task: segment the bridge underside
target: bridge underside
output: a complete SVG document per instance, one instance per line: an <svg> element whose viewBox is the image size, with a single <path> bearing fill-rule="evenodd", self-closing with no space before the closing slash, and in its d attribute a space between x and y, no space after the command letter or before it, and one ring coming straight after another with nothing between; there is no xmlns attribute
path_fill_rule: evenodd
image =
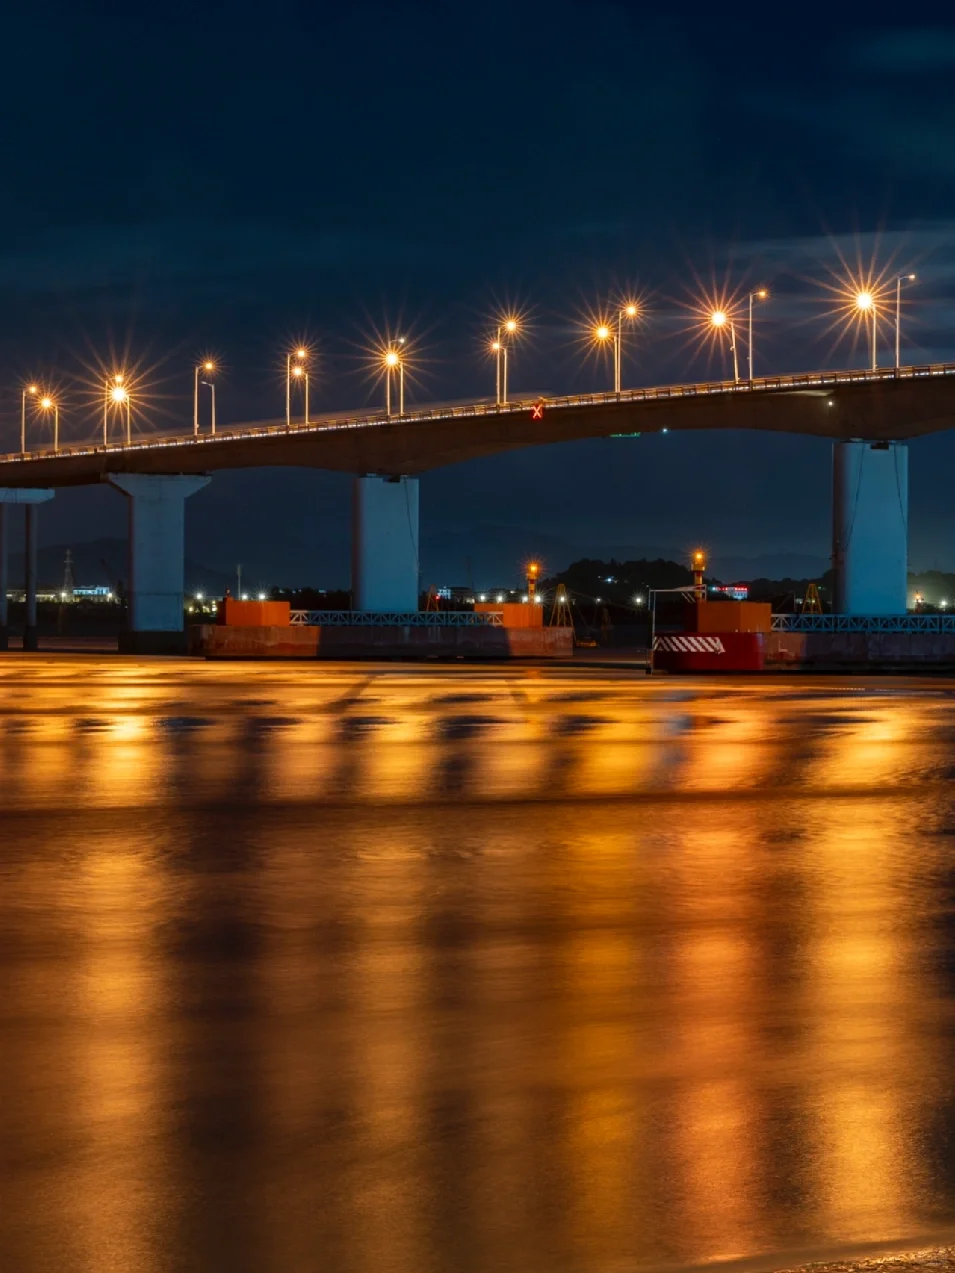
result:
<svg viewBox="0 0 955 1273"><path fill-rule="evenodd" d="M838 440L898 441L943 430L955 426L955 374L933 379L893 378L847 383L821 389L727 387L716 393L638 401L607 395L583 403L547 402L541 419L533 418L531 401L469 412L452 411L407 417L401 421L317 422L287 431L274 425L236 426L214 437L191 438L142 437L129 446L71 448L55 456L50 452L0 460L0 487L56 487L97 483L114 474L205 474L219 470L271 466L311 467L356 474L410 475L515 449L622 434L703 429L734 429L803 434Z"/></svg>

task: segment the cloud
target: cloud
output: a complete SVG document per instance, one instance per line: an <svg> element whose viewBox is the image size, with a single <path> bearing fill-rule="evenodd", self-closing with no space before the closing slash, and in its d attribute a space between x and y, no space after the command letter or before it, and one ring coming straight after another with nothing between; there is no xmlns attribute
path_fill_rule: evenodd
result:
<svg viewBox="0 0 955 1273"><path fill-rule="evenodd" d="M955 30L925 28L918 30L901 30L881 34L865 41L856 50L852 60L856 66L864 70L903 74L943 72L955 65Z"/></svg>
<svg viewBox="0 0 955 1273"><path fill-rule="evenodd" d="M426 258L431 253L424 246L365 235L325 232L309 234L253 223L220 223L171 219L131 226L89 226L51 230L35 238L31 246L0 256L0 286L22 292L44 293L106 289L154 278L165 284L224 282L265 270L300 269L332 269L351 264Z"/></svg>

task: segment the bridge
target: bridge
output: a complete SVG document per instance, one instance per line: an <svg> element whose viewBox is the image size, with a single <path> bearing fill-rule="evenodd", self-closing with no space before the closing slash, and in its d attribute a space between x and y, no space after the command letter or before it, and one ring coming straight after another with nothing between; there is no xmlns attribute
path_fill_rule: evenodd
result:
<svg viewBox="0 0 955 1273"><path fill-rule="evenodd" d="M398 612L415 610L418 596L418 475L431 469L516 449L567 441L691 429L736 429L807 434L835 442L833 558L837 578L836 607L844 615L905 613L907 556L907 440L955 425L955 363L881 369L822 372L508 401L433 405L396 416L336 414L287 426L285 420L246 423L211 433L145 433L125 442L59 446L0 456L0 647L6 635L6 506L24 503L27 529L27 645L35 644L36 510L58 488L109 481L130 503L130 647L150 648L182 633L184 500L207 483L215 470L267 466L300 466L352 473L356 476L353 513L353 601L359 611Z"/></svg>

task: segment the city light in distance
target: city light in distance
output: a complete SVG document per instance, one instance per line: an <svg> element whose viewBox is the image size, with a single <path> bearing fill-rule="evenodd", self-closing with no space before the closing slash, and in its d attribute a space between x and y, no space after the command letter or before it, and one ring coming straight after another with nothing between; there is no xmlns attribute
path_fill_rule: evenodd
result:
<svg viewBox="0 0 955 1273"><path fill-rule="evenodd" d="M258 599L260 602L266 600L267 594L264 592L258 592Z"/></svg>

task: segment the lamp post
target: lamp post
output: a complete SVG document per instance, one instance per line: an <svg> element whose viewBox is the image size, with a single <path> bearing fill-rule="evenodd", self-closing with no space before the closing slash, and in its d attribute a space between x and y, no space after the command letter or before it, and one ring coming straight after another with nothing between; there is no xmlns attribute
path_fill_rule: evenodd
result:
<svg viewBox="0 0 955 1273"><path fill-rule="evenodd" d="M754 380L754 349L753 326L753 303L754 299L762 300L767 298L769 292L765 289L760 289L749 293L748 302L748 368L750 381Z"/></svg>
<svg viewBox="0 0 955 1273"><path fill-rule="evenodd" d="M108 444L108 417L111 404L121 409L125 404L126 418L126 439L127 445L131 440L131 396L125 384L124 374L116 373L106 381L105 390L103 425L103 440L104 446Z"/></svg>
<svg viewBox="0 0 955 1273"><path fill-rule="evenodd" d="M400 352L395 347L390 347L384 353L382 359L385 371L386 395L386 416L392 416L391 402L391 383L393 374L397 371L399 382L399 415L404 416L404 363Z"/></svg>
<svg viewBox="0 0 955 1273"><path fill-rule="evenodd" d="M913 273L897 276L896 283L895 341L895 367L898 372L900 366L900 339L901 317L901 289L904 282L914 281L917 276Z"/></svg>
<svg viewBox="0 0 955 1273"><path fill-rule="evenodd" d="M216 412L215 383L212 381L202 381L203 385L210 388L211 396L211 434L215 436L216 430Z"/></svg>
<svg viewBox="0 0 955 1273"><path fill-rule="evenodd" d="M215 370L215 363L210 360L205 360L195 366L194 377L194 436L199 436L199 389L201 373L212 374ZM202 383L209 384L208 380ZM214 401L214 390L213 392L213 403Z"/></svg>
<svg viewBox="0 0 955 1273"><path fill-rule="evenodd" d="M710 324L719 331L728 327L730 335L730 349L733 356L734 382L739 384L739 370L735 328L735 324L724 310L714 310L710 316Z"/></svg>
<svg viewBox="0 0 955 1273"><path fill-rule="evenodd" d="M54 416L54 453L58 453L59 437L59 418L58 403L48 395L40 399L39 406L45 411L53 410Z"/></svg>
<svg viewBox="0 0 955 1273"><path fill-rule="evenodd" d="M618 311L616 336L614 351L615 392L619 394L621 390L622 372L622 324L624 317L631 319L637 318L638 308L635 304L629 303Z"/></svg>
<svg viewBox="0 0 955 1273"><path fill-rule="evenodd" d="M872 293L868 291L861 291L856 295L855 302L856 307L863 316L863 321L867 322L871 313L870 343L871 361L871 370L877 370L877 308L875 299Z"/></svg>
<svg viewBox="0 0 955 1273"><path fill-rule="evenodd" d="M496 336L490 347L496 356L496 400L498 405L507 404L507 369L508 347L507 337L515 335L520 327L517 318L511 317L503 320L498 326Z"/></svg>
<svg viewBox="0 0 955 1273"><path fill-rule="evenodd" d="M611 327L605 323L600 323L593 330L593 337L594 341L598 346L605 344L609 341L613 349L614 378L615 388L617 383L616 376L617 361L616 348L616 338Z"/></svg>
<svg viewBox="0 0 955 1273"><path fill-rule="evenodd" d="M38 392L38 386L34 384L29 384L22 389L21 398L21 432L20 436L21 444L20 450L22 455L26 453L26 406L28 396L36 396Z"/></svg>
<svg viewBox="0 0 955 1273"><path fill-rule="evenodd" d="M304 347L300 347L293 352L287 353L286 368L286 426L289 430L291 426L291 387L293 374L297 377L303 375L304 369L301 365L306 361L308 351ZM293 358L297 360L297 365L293 368ZM308 413L306 403L306 423Z"/></svg>
<svg viewBox="0 0 955 1273"><path fill-rule="evenodd" d="M307 370L303 364L297 364L291 368L291 376L297 380L302 382L304 390L304 422L308 424L309 404L309 376Z"/></svg>

